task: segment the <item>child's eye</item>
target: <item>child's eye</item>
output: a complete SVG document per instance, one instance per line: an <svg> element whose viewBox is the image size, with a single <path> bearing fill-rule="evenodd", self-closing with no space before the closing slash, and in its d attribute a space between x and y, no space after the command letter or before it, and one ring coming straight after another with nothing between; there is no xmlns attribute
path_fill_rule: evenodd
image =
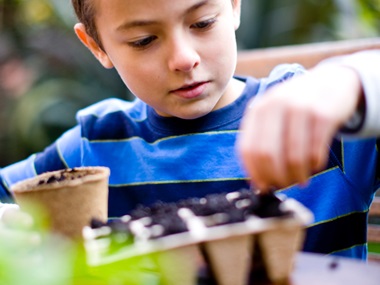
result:
<svg viewBox="0 0 380 285"><path fill-rule="evenodd" d="M211 28L216 21L216 18L211 18L213 19L204 20L206 21L201 21L192 25L191 28L199 29L203 30L201 29L206 29Z"/></svg>
<svg viewBox="0 0 380 285"><path fill-rule="evenodd" d="M134 48L144 48L151 44L156 38L155 36L150 36L136 41L130 42L127 44Z"/></svg>

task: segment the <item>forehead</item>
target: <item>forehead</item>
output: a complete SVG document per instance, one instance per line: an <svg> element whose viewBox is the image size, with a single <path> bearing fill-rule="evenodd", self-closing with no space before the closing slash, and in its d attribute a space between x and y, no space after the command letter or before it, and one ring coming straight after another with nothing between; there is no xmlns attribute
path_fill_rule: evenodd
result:
<svg viewBox="0 0 380 285"><path fill-rule="evenodd" d="M100 21L103 19L107 19L107 24L113 24L119 20L139 19L150 18L154 17L155 18L171 16L181 16L186 14L186 12L190 12L204 7L220 5L231 2L228 0L93 0L94 2L96 14L95 19L96 21Z"/></svg>

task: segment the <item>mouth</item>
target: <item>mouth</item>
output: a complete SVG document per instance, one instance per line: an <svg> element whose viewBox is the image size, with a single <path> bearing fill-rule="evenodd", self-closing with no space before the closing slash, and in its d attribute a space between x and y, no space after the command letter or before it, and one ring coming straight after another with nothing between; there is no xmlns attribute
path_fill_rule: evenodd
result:
<svg viewBox="0 0 380 285"><path fill-rule="evenodd" d="M170 92L180 97L188 99L192 99L201 96L205 90L207 86L210 82L209 81L206 81L202 82L197 82L185 85L180 88L176 89Z"/></svg>

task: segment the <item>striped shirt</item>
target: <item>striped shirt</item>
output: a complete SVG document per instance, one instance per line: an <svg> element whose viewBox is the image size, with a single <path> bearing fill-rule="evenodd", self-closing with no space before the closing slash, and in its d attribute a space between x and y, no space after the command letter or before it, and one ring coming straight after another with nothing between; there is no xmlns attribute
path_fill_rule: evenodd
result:
<svg viewBox="0 0 380 285"><path fill-rule="evenodd" d="M235 142L241 120L246 106L249 100L266 89L302 71L298 65L280 67L267 78L259 80L252 78L238 78L246 82L246 88L238 99L230 105L193 120L186 120L175 118L161 117L149 106L137 99L132 102L110 99L98 103L78 112L77 117L78 125L64 133L53 145L23 161L7 167L1 170L0 200L6 201L10 196L9 187L16 182L47 171L84 166L107 166L111 171L109 182L109 218L118 217L127 214L139 204L149 205L157 201L172 202L191 197L201 197L211 193L229 192L247 188L249 179L243 169L235 148ZM292 186L278 191L296 199L309 208L315 214L315 222L308 229L304 249L306 251L347 256L365 259L367 250L366 245L366 222L368 209L378 184L376 177L377 151L375 139L345 142L336 140L332 143L328 167L323 171L314 175L307 187Z"/></svg>

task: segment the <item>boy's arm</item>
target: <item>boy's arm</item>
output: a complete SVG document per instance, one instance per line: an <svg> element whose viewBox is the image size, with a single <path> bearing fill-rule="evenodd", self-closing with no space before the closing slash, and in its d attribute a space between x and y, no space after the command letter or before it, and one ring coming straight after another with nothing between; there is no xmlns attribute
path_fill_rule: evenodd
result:
<svg viewBox="0 0 380 285"><path fill-rule="evenodd" d="M344 135L352 134L356 137L380 137L380 76L379 72L380 60L380 50L373 50L356 53L350 56L344 56L333 58L326 62L349 67L353 69L358 73L363 89L363 101L352 118L351 122L356 126L346 128L340 133Z"/></svg>
<svg viewBox="0 0 380 285"><path fill-rule="evenodd" d="M345 127L353 127L348 124L359 109L363 110L363 102L366 110L362 128L356 130L358 135L380 135L380 99L379 95L380 85L380 76L375 72L380 63L380 52L366 52L323 62L311 70L308 74L299 76L268 90L265 95L255 100L247 110L241 126L242 131L237 144L244 166L258 189L264 190L274 187L285 187L295 183L307 183L309 176L324 167L328 158L328 145L336 134Z"/></svg>

